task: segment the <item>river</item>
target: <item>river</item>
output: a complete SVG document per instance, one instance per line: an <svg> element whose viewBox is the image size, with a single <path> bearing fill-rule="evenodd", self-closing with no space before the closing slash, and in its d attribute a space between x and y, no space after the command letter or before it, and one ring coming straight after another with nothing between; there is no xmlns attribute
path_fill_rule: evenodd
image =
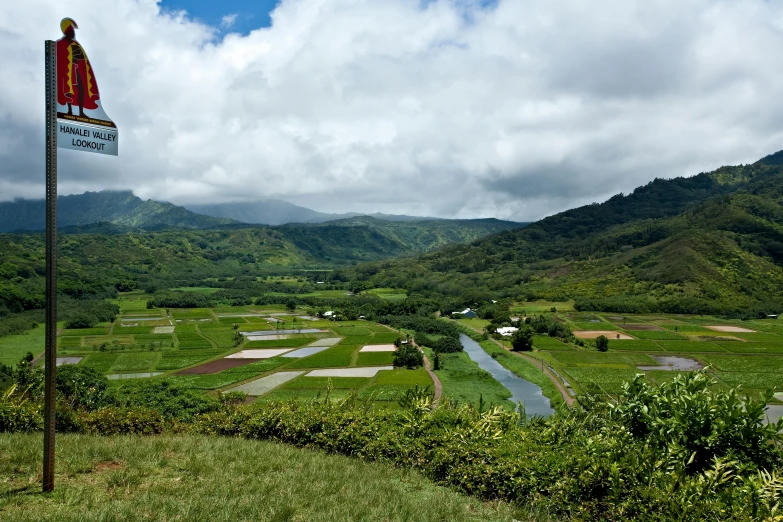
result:
<svg viewBox="0 0 783 522"><path fill-rule="evenodd" d="M550 404L549 399L544 396L540 387L518 376L502 366L482 349L478 343L466 335L460 334L460 341L471 359L490 374L512 393L511 401L516 405L518 401L523 403L528 417L536 415L546 417L554 412Z"/></svg>

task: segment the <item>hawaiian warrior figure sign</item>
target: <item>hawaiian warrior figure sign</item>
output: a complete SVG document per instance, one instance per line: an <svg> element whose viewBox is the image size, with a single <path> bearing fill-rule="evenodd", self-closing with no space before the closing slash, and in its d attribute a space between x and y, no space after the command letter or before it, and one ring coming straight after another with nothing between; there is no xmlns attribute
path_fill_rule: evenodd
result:
<svg viewBox="0 0 783 522"><path fill-rule="evenodd" d="M58 119L67 120L101 126L115 128L116 126L106 114L100 103L100 96L94 71L83 47L75 38L75 30L79 28L72 18L66 18L61 21L60 27L64 36L56 42L57 72L57 87Z"/></svg>

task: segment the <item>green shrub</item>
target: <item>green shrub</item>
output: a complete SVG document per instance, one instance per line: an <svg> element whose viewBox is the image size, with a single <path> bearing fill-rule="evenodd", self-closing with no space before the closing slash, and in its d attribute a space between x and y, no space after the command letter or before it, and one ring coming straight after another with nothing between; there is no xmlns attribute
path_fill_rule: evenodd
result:
<svg viewBox="0 0 783 522"><path fill-rule="evenodd" d="M563 339L567 339L571 337L572 333L569 327L555 318L542 315L540 315L533 318L529 318L530 322L526 321L534 331L535 333L548 335L551 337L555 337Z"/></svg>
<svg viewBox="0 0 783 522"><path fill-rule="evenodd" d="M108 384L107 378L93 368L79 365L64 365L58 368L56 375L56 388L58 395L58 400L73 408L79 408L94 409L104 404L106 400L106 392Z"/></svg>
<svg viewBox="0 0 783 522"><path fill-rule="evenodd" d="M512 349L515 351L530 351L533 347L533 331L531 327L526 324L513 333L511 340Z"/></svg>
<svg viewBox="0 0 783 522"><path fill-rule="evenodd" d="M197 414L216 410L219 406L219 401L210 397L176 384L168 380L157 379L159 380L132 382L128 383L114 389L114 401L116 405L129 409L146 408L154 410L158 412L168 419L190 420Z"/></svg>
<svg viewBox="0 0 783 522"><path fill-rule="evenodd" d="M23 432L38 431L43 429L43 418L39 409L32 406L21 406L4 403L0 403L0 432Z"/></svg>
<svg viewBox="0 0 783 522"><path fill-rule="evenodd" d="M0 433L7 432L24 432L37 431L43 428L43 417L40 410L40 403L31 402L17 386L13 385L7 390L0 394Z"/></svg>
<svg viewBox="0 0 783 522"><path fill-rule="evenodd" d="M76 314L69 320L65 324L65 329L87 329L95 327L99 323L98 318L93 315L81 312Z"/></svg>
<svg viewBox="0 0 783 522"><path fill-rule="evenodd" d="M741 397L737 389L713 392L709 389L718 383L703 371L682 374L670 382L657 386L649 385L640 374L623 386L617 403L609 403L609 418L621 424L632 437L664 452L664 458L685 462L689 473L700 472L707 468L717 459L725 458L761 467L774 467L783 464L780 449L771 443L783 444L783 421L767 425L758 421L763 418L767 403L772 400L772 393L768 392L761 401L748 396Z"/></svg>
<svg viewBox="0 0 783 522"><path fill-rule="evenodd" d="M444 321L429 317L419 316L394 316L390 315L380 317L378 321L383 324L387 324L395 328L411 330L428 334L444 335L449 337L458 338L460 331L454 324Z"/></svg>
<svg viewBox="0 0 783 522"><path fill-rule="evenodd" d="M442 337L436 341L431 347L437 352L442 353L454 353L463 351L463 346L459 340L452 337Z"/></svg>
<svg viewBox="0 0 783 522"><path fill-rule="evenodd" d="M423 355L420 350L410 343L402 344L397 350L394 355L393 365L397 367L404 367L408 369L416 369L424 364Z"/></svg>
<svg viewBox="0 0 783 522"><path fill-rule="evenodd" d="M166 428L166 421L163 415L155 409L138 407L132 408L112 407L100 409L83 415L80 420L80 427L82 432L104 435L133 434L149 435L163 433Z"/></svg>

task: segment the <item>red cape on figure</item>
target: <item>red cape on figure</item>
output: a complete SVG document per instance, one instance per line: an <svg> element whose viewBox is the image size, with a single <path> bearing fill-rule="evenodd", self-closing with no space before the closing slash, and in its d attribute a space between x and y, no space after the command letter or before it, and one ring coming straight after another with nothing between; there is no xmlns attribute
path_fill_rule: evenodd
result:
<svg viewBox="0 0 783 522"><path fill-rule="evenodd" d="M59 105L65 105L69 103L73 105L78 105L79 99L76 84L81 85L84 92L83 109L94 110L98 108L96 102L99 98L99 91L92 67L82 46L75 40L70 40L64 37L56 42L57 68L57 96ZM74 59L72 48L75 44L81 51L83 59Z"/></svg>

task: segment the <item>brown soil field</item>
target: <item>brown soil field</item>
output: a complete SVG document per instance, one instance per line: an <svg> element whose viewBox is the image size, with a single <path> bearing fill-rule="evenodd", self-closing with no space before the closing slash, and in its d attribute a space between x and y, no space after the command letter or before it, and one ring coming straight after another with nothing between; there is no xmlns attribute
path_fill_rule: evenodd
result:
<svg viewBox="0 0 783 522"><path fill-rule="evenodd" d="M617 340L617 339L624 340L632 340L634 337L615 331L573 331L573 335L578 338L583 339L594 339L602 335L606 336L607 338Z"/></svg>
<svg viewBox="0 0 783 522"><path fill-rule="evenodd" d="M715 331L729 333L756 333L756 331L750 329L734 326L704 326L707 328Z"/></svg>
<svg viewBox="0 0 783 522"><path fill-rule="evenodd" d="M226 359L225 358L214 361L198 366L182 370L175 373L180 374L213 374L221 371L246 365L256 361L259 359Z"/></svg>

